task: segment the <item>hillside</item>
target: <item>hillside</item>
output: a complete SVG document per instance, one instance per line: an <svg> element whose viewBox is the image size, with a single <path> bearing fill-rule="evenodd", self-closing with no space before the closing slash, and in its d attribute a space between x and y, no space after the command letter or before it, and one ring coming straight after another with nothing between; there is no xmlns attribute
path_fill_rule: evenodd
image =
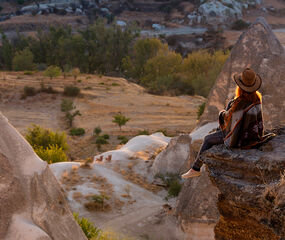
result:
<svg viewBox="0 0 285 240"><path fill-rule="evenodd" d="M84 137L74 137L69 140L74 147L71 148L71 153L72 159L90 157L96 154L96 149L92 135L94 127L100 126L103 132L110 135L110 144L103 147L103 150L109 150L114 148L120 143L117 139L117 135L123 135L127 137L135 136L140 131L147 130L151 132L166 130L168 134L175 135L192 131L196 124L198 106L204 102L204 98L193 96L181 96L177 97L167 96L157 96L146 93L145 89L122 78L118 78L93 75L81 75L75 83L73 77L49 79L43 77L41 73L37 73L33 75L24 75L24 73L10 72L2 73L1 79L0 92L1 97L0 108L3 114L8 117L11 123L23 134L31 124L37 124L43 127L55 130L66 130L67 128L64 118L64 113L61 112L60 105L63 98L62 94L64 86L71 85L75 85L81 89L81 93L79 97L73 99L77 109L81 111L82 116L75 117L74 127L81 127L85 129L86 133ZM24 86L29 86L39 89L42 81L48 86L51 86L60 93L54 94L40 93L34 96L21 99L23 92ZM112 121L114 115L120 111L131 120L122 128L122 132Z"/></svg>

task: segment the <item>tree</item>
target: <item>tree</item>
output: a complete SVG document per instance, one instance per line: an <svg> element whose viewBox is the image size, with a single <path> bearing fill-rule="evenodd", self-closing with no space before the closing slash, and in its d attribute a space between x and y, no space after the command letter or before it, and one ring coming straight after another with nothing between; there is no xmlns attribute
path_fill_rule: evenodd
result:
<svg viewBox="0 0 285 240"><path fill-rule="evenodd" d="M62 73L61 69L59 67L55 66L50 66L45 70L44 75L44 76L49 77L50 77L51 81L52 79L52 78L60 76Z"/></svg>
<svg viewBox="0 0 285 240"><path fill-rule="evenodd" d="M125 124L131 119L126 117L120 112L114 116L112 117L114 118L112 122L116 123L118 125L120 129L121 132L121 127L125 125Z"/></svg>
<svg viewBox="0 0 285 240"><path fill-rule="evenodd" d="M80 69L78 68L73 68L72 71L72 75L74 78L75 83L76 81L76 80L80 73Z"/></svg>
<svg viewBox="0 0 285 240"><path fill-rule="evenodd" d="M34 58L32 53L29 48L26 48L22 51L17 51L12 61L13 69L13 70L17 71L32 70L36 67L35 66L33 60Z"/></svg>
<svg viewBox="0 0 285 240"><path fill-rule="evenodd" d="M65 119L68 124L68 127L71 128L73 124L74 118L77 116L81 116L81 114L79 110L72 112L71 111L76 109L76 107L73 102L73 101L67 99L63 99L61 105L61 111L64 112L65 112Z"/></svg>

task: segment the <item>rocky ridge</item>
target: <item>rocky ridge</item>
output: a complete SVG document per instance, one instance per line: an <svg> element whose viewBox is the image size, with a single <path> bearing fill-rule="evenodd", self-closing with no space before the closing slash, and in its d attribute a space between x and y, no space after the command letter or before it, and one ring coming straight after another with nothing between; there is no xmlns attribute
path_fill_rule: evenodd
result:
<svg viewBox="0 0 285 240"><path fill-rule="evenodd" d="M227 239L238 240L250 239L254 240L269 239L271 240L284 239L285 235L285 180L284 176L285 162L285 151L284 147L285 141L285 129L283 129L281 134L263 146L259 149L245 150L231 150L227 149L222 145L216 146L206 152L203 156L203 160L208 166L210 178L214 185L219 189L218 206L220 217L215 229L215 240Z"/></svg>

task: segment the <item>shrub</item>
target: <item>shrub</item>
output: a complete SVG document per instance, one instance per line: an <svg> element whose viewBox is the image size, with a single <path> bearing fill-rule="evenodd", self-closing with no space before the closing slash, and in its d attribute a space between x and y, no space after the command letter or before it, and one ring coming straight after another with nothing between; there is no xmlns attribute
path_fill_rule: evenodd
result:
<svg viewBox="0 0 285 240"><path fill-rule="evenodd" d="M126 144L128 141L127 137L123 136L120 136L120 134L117 138L119 141L120 139L120 144Z"/></svg>
<svg viewBox="0 0 285 240"><path fill-rule="evenodd" d="M27 134L24 136L34 149L41 148L46 149L50 147L51 146L56 146L64 151L68 150L68 146L65 133L63 132L54 132L50 130L46 129L43 128L37 125L33 125L33 127L32 128L28 128Z"/></svg>
<svg viewBox="0 0 285 240"><path fill-rule="evenodd" d="M42 83L41 85L40 92L42 92L50 94L54 94L59 93L57 91L52 88L52 86L44 87L46 86Z"/></svg>
<svg viewBox="0 0 285 240"><path fill-rule="evenodd" d="M149 131L147 130L140 130L138 133L138 135L150 135Z"/></svg>
<svg viewBox="0 0 285 240"><path fill-rule="evenodd" d="M35 96L37 93L36 89L33 87L25 86L24 89L24 97L31 96Z"/></svg>
<svg viewBox="0 0 285 240"><path fill-rule="evenodd" d="M100 150L101 149L101 145L109 144L108 140L106 139L102 136L98 136L96 139L95 143L96 143L98 150Z"/></svg>
<svg viewBox="0 0 285 240"><path fill-rule="evenodd" d="M102 132L102 130L99 126L95 128L94 127L93 134L97 136Z"/></svg>
<svg viewBox="0 0 285 240"><path fill-rule="evenodd" d="M15 56L14 57L12 62L13 68L13 70L18 71L32 70L36 67L35 66L33 62L34 58L33 54L30 50L29 48L25 48L24 50L16 52Z"/></svg>
<svg viewBox="0 0 285 240"><path fill-rule="evenodd" d="M67 112L72 110L76 108L75 107L73 101L68 99L63 99L61 103L61 111L63 112Z"/></svg>
<svg viewBox="0 0 285 240"><path fill-rule="evenodd" d="M50 145L50 146L46 148L40 147L35 148L35 151L40 158L45 161L49 163L49 164L59 162L63 162L67 161L67 156L64 150L56 145Z"/></svg>
<svg viewBox="0 0 285 240"><path fill-rule="evenodd" d="M240 31L238 30L243 30L248 28L250 24L241 19L237 20L233 23L232 28L233 30L237 30Z"/></svg>
<svg viewBox="0 0 285 240"><path fill-rule="evenodd" d="M87 238L90 239L94 238L97 239L101 233L101 230L95 227L88 219L83 217L81 219L78 214L79 213L73 213L75 219L81 228Z"/></svg>
<svg viewBox="0 0 285 240"><path fill-rule="evenodd" d="M32 71L24 71L24 75L33 75L35 73Z"/></svg>
<svg viewBox="0 0 285 240"><path fill-rule="evenodd" d="M178 195L181 190L182 186L178 180L175 180L171 182L169 186L168 193L168 197L174 197L178 196Z"/></svg>
<svg viewBox="0 0 285 240"><path fill-rule="evenodd" d="M69 128L72 127L74 119L76 116L81 116L81 114L79 110L76 110L76 111L72 113L68 111L67 113L66 111L65 118L65 119L68 124Z"/></svg>
<svg viewBox="0 0 285 240"><path fill-rule="evenodd" d="M72 71L72 77L73 75L75 82L77 78L80 74L80 69L78 68L73 68Z"/></svg>
<svg viewBox="0 0 285 240"><path fill-rule="evenodd" d="M200 105L199 105L197 113L197 118L199 119L203 113L204 112L206 103L205 102L203 103Z"/></svg>
<svg viewBox="0 0 285 240"><path fill-rule="evenodd" d="M113 115L113 119L114 117L113 122L116 123L119 127L121 131L121 127L125 125L125 124L131 119L126 117L120 112L114 116Z"/></svg>
<svg viewBox="0 0 285 240"><path fill-rule="evenodd" d="M80 91L81 90L77 87L73 86L66 86L64 89L64 93L62 93L66 96L75 97L79 95Z"/></svg>
<svg viewBox="0 0 285 240"><path fill-rule="evenodd" d="M69 132L71 136L81 136L85 134L85 129L81 128L71 128Z"/></svg>
<svg viewBox="0 0 285 240"><path fill-rule="evenodd" d="M106 134L102 135L103 138L107 140L110 138L108 134Z"/></svg>
<svg viewBox="0 0 285 240"><path fill-rule="evenodd" d="M52 78L57 77L61 75L62 73L61 69L59 67L55 66L50 66L45 70L44 74L45 75L43 76L50 77L50 79L54 79Z"/></svg>

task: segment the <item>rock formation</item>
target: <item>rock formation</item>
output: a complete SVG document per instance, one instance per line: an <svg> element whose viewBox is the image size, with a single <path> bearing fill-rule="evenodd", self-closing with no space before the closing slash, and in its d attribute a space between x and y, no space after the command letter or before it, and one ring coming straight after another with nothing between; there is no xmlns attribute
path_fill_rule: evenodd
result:
<svg viewBox="0 0 285 240"><path fill-rule="evenodd" d="M259 149L245 150L228 150L222 145L216 146L209 150L202 156L209 169L209 174L212 181L217 187L220 192L218 199L218 207L220 215L219 221L215 228L215 240L222 240L228 239L237 240L242 240L246 239L255 240L274 240L285 239L285 177L284 173L285 165L285 129L283 129L282 134L276 137Z"/></svg>
<svg viewBox="0 0 285 240"><path fill-rule="evenodd" d="M172 138L166 149L158 154L156 157L152 167L152 170L154 174L159 173L163 174L170 173L183 173L181 172L188 170L186 169L190 167L188 161L190 153L190 147L191 139L189 135L184 134L174 138Z"/></svg>
<svg viewBox="0 0 285 240"><path fill-rule="evenodd" d="M233 97L236 85L231 76L236 72L240 72L246 67L251 67L260 74L263 80L263 84L261 90L263 97L264 125L268 129L285 123L285 111L282 111L285 101L285 95L281 92L285 90L282 84L285 73L285 55L284 50L272 31L263 18L259 18L240 38L232 50L230 56L216 82L208 98L205 111L199 124L200 127L190 134L192 140L190 148L190 160L193 161L204 135L213 129L217 127L217 120L218 112L225 107L227 101ZM203 173L203 177L196 180L187 180L183 187L178 199L178 203L176 212L184 229L188 229L200 218L199 222L213 222L218 221L217 208L216 203L218 190L211 183L207 174ZM205 213L209 209L213 209L208 214L205 219ZM201 186L200 191L196 191L197 185Z"/></svg>
<svg viewBox="0 0 285 240"><path fill-rule="evenodd" d="M230 56L226 62L221 73L218 77L214 86L208 98L205 110L200 122L200 126L208 122L216 121L218 112L225 108L227 101L233 97L236 86L235 82L232 79L232 75L235 73L241 72L244 68L249 67L253 68L261 77L264 81L260 90L263 95L263 108L265 128L272 128L279 124L285 124L285 111L280 110L284 108L285 98L284 92L285 59L285 54L284 49L266 22L264 18L258 18L256 22L250 26L248 30L242 34L231 52Z"/></svg>
<svg viewBox="0 0 285 240"><path fill-rule="evenodd" d="M56 179L50 170L46 162L42 161L34 152L32 148L22 136L9 124L7 119L0 113L0 239L11 240L73 240L81 240L86 239L85 235L75 221L70 211L64 195Z"/></svg>

